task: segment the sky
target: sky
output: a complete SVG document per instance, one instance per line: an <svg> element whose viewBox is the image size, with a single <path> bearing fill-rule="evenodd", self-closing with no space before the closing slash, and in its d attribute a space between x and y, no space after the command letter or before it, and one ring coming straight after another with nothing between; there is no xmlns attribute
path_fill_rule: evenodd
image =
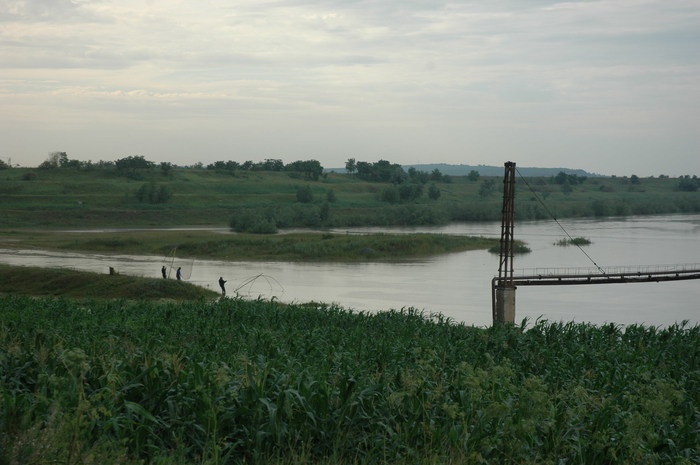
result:
<svg viewBox="0 0 700 465"><path fill-rule="evenodd" d="M616 1L490 0L449 2L417 0L0 0L0 159L24 166L37 166L55 151L67 152L69 159L112 161L137 154L151 161L188 165L218 161L319 160L325 168L343 167L349 158L372 162L382 159L401 164L441 163L498 166L509 160L523 167L562 167L609 175L700 175L700 0L622 0Z"/></svg>

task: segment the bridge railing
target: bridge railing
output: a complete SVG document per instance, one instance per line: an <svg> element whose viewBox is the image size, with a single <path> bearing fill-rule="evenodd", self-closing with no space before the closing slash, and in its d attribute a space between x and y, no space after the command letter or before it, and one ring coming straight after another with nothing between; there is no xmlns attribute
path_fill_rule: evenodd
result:
<svg viewBox="0 0 700 465"><path fill-rule="evenodd" d="M700 263L690 263L688 264L648 265L621 266L594 268L596 267L558 267L536 268L528 268L514 269L513 273L514 277L527 276L580 276L614 274L636 274L659 273L687 272L700 270Z"/></svg>

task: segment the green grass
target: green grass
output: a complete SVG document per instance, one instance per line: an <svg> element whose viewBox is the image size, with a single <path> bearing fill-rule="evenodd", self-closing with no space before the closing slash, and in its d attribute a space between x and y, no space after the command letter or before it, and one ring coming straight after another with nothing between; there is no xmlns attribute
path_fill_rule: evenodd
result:
<svg viewBox="0 0 700 465"><path fill-rule="evenodd" d="M528 325L476 328L454 323L438 315L427 315L410 309L372 314L313 304L281 305L273 302L226 299L214 302L93 301L5 296L0 301L0 463L173 464L367 464L576 463L693 464L700 455L700 328L677 326L665 328L537 322Z"/></svg>
<svg viewBox="0 0 700 465"><path fill-rule="evenodd" d="M25 168L13 168L0 172L0 192L3 200L0 210L5 228L28 228L120 227L127 226L156 227L191 225L212 225L227 226L232 218L250 211L275 219L279 227L336 227L366 225L415 225L442 224L453 221L501 220L501 195L498 191L485 198L479 196L480 185L489 179L485 176L477 182L468 181L465 177L452 177L451 183L437 183L442 196L437 200L430 200L425 193L416 202L394 205L381 201L381 192L390 185L362 181L347 175L330 173L315 182L292 176L285 172L236 172L235 176L210 170L177 168L167 177L156 171L137 180L116 176L115 172L106 170L81 171L74 169L33 170ZM528 178L529 189L519 178L516 188L516 220L550 218L548 210L558 217L593 217L700 212L700 192L681 192L677 190L679 180L672 178L642 178L639 184L632 184L628 178L592 178L567 190L545 178ZM135 193L143 184L152 181L167 188L174 194L168 203L151 205L137 202ZM297 188L309 185L314 193L314 201L306 205L296 202ZM327 194L332 189L337 201L330 204L326 216L320 216ZM29 170L37 174L34 180L22 180Z"/></svg>
<svg viewBox="0 0 700 465"><path fill-rule="evenodd" d="M210 258L220 260L273 260L296 261L368 261L409 259L469 250L486 249L498 243L496 239L466 236L454 236L439 234L356 234L302 233L274 235L226 234L203 231L132 231L120 233L101 233L97 234L25 231L11 231L0 234L0 247L35 248L62 250L74 250L130 254L171 255L175 249L178 257Z"/></svg>
<svg viewBox="0 0 700 465"><path fill-rule="evenodd" d="M44 296L57 296L73 298L94 298L111 299L115 298L132 299L162 299L185 300L210 299L218 296L215 292L186 283L171 280L144 278L122 275L110 275L107 270L102 274L63 269L55 269L4 265L0 264L0 293L9 294Z"/></svg>

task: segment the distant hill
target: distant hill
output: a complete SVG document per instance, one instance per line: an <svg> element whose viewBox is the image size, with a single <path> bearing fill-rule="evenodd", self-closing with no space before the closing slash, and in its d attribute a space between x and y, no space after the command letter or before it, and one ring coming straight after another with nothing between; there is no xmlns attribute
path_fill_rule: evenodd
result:
<svg viewBox="0 0 700 465"><path fill-rule="evenodd" d="M504 167L502 166L450 164L440 163L435 164L425 164L401 165L406 170L412 167L420 171L431 172L437 168L443 175L460 176L466 176L473 170L478 172L482 176L503 176L504 172ZM520 174L525 177L548 177L555 176L562 171L566 174L589 177L603 177L603 175L591 173L581 169L559 168L519 167L518 165L517 169ZM345 173L345 168L331 168L325 170L339 173Z"/></svg>

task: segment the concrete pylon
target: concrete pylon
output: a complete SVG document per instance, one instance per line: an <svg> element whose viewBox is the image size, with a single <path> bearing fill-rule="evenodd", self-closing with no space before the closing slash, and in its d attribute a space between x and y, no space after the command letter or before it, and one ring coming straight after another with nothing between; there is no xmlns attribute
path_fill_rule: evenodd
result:
<svg viewBox="0 0 700 465"><path fill-rule="evenodd" d="M514 324L515 320L515 295L516 287L495 287L495 294L494 324L497 323L507 323Z"/></svg>

